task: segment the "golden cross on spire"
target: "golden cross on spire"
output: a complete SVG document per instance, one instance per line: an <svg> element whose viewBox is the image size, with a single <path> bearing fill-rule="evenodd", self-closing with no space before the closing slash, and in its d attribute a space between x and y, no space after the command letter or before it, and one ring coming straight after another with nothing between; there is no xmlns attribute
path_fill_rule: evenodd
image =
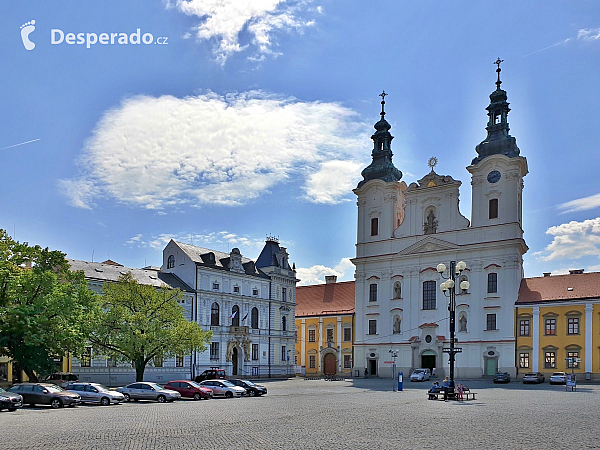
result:
<svg viewBox="0 0 600 450"><path fill-rule="evenodd" d="M496 71L498 75L497 82L496 80L497 89L500 90L500 83L501 85L500 74L501 71L500 64L505 61L503 60L502 60L498 57L496 61L493 63L497 65L497 67Z"/></svg>

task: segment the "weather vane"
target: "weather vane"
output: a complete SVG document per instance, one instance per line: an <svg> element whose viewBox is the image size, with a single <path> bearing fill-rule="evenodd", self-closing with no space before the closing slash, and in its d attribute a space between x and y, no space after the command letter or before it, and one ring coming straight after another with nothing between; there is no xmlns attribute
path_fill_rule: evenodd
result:
<svg viewBox="0 0 600 450"><path fill-rule="evenodd" d="M383 90L381 94L378 95L382 98L381 104L382 106L381 116L382 118L383 119L385 115L384 107L385 103L385 96L389 95Z"/></svg>
<svg viewBox="0 0 600 450"><path fill-rule="evenodd" d="M496 61L493 63L497 65L497 67L496 71L498 75L498 78L496 83L498 91L499 89L500 91L500 83L501 85L500 74L501 71L500 64L505 61L503 60L502 60L498 57Z"/></svg>

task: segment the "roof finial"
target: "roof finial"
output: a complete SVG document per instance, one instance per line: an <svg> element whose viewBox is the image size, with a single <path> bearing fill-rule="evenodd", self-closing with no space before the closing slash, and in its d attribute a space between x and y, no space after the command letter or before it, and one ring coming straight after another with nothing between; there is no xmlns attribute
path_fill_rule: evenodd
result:
<svg viewBox="0 0 600 450"><path fill-rule="evenodd" d="M502 82L501 83L500 77L500 73L501 71L500 64L505 61L503 60L502 60L498 57L496 61L493 63L497 65L497 67L496 71L498 75L497 81L496 82L497 90L500 90L500 86Z"/></svg>
<svg viewBox="0 0 600 450"><path fill-rule="evenodd" d="M381 106L382 104L381 118L384 119L385 113L384 109L385 101L385 96L389 95L383 90L381 94L378 95L381 97L382 97Z"/></svg>

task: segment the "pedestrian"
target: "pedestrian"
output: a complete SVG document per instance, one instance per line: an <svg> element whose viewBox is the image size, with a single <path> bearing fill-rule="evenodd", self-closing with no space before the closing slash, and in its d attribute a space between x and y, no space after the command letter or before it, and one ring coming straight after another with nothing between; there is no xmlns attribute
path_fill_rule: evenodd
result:
<svg viewBox="0 0 600 450"><path fill-rule="evenodd" d="M365 378L367 378L368 374L368 370L366 367L364 373Z"/></svg>
<svg viewBox="0 0 600 450"><path fill-rule="evenodd" d="M464 385L463 387L462 383L459 383L457 389L458 395L457 399L460 401L464 400L463 399Z"/></svg>
<svg viewBox="0 0 600 450"><path fill-rule="evenodd" d="M435 395L432 394L437 394L440 392L441 388L438 382L436 380L432 385L429 391L429 399L432 400L436 399L438 397Z"/></svg>
<svg viewBox="0 0 600 450"><path fill-rule="evenodd" d="M448 392L450 384L449 381L448 376L446 376L443 381L442 386L444 394L444 401L448 401Z"/></svg>

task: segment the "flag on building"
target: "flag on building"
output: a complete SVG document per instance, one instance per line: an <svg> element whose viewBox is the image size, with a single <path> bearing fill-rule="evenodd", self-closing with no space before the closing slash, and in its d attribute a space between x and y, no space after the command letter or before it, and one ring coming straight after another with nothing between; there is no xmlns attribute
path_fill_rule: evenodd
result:
<svg viewBox="0 0 600 450"><path fill-rule="evenodd" d="M235 311L228 317L231 319L235 318L236 314L237 316L237 311Z"/></svg>
<svg viewBox="0 0 600 450"><path fill-rule="evenodd" d="M245 321L248 315L249 314L247 314L243 317L242 322Z"/></svg>

